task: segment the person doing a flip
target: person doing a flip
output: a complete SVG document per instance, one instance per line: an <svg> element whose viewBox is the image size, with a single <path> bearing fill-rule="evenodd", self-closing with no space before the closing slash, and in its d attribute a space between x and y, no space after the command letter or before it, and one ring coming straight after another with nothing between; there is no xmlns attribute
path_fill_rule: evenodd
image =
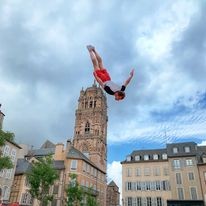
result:
<svg viewBox="0 0 206 206"><path fill-rule="evenodd" d="M106 92L107 93L114 96L116 101L123 100L125 97L125 90L127 85L128 85L132 78L134 74L134 70L133 68L131 72L129 77L122 86L117 85L117 84L112 81L110 76L106 68L104 68L103 64L102 59L95 49L95 47L91 45L88 45L87 48L89 52L92 63L93 63L94 71L93 73L96 80L100 85Z"/></svg>

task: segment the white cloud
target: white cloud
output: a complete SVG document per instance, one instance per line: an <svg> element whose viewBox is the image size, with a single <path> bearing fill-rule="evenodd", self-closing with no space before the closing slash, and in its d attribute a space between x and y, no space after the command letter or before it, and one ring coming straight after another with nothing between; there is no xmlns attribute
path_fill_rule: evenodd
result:
<svg viewBox="0 0 206 206"><path fill-rule="evenodd" d="M122 166L120 162L118 161L113 161L112 163L107 165L107 171L108 179L108 183L109 183L113 180L119 188L120 196L120 203L121 205L122 194L121 196L122 192Z"/></svg>
<svg viewBox="0 0 206 206"><path fill-rule="evenodd" d="M203 140L202 142L197 145L199 146L206 146L206 140Z"/></svg>

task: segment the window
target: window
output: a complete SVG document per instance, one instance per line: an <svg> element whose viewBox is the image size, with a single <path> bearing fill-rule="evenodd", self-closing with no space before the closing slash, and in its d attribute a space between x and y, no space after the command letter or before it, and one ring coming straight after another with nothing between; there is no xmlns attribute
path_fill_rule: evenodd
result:
<svg viewBox="0 0 206 206"><path fill-rule="evenodd" d="M158 155L156 154L154 154L153 157L154 160L158 160Z"/></svg>
<svg viewBox="0 0 206 206"><path fill-rule="evenodd" d="M77 160L72 160L71 163L71 165L70 169L72 170L76 170L77 168Z"/></svg>
<svg viewBox="0 0 206 206"><path fill-rule="evenodd" d="M149 181L146 181L146 190L150 190L151 189L150 185L151 185Z"/></svg>
<svg viewBox="0 0 206 206"><path fill-rule="evenodd" d="M146 201L147 201L146 205L148 206L152 206L152 204L151 197L146 197Z"/></svg>
<svg viewBox="0 0 206 206"><path fill-rule="evenodd" d="M132 182L126 182L126 187L127 191L130 190L132 190Z"/></svg>
<svg viewBox="0 0 206 206"><path fill-rule="evenodd" d="M163 181L161 182L162 188L165 192L166 191L170 190L170 185L168 180Z"/></svg>
<svg viewBox="0 0 206 206"><path fill-rule="evenodd" d="M3 156L9 156L10 148L8 145L5 145L3 153Z"/></svg>
<svg viewBox="0 0 206 206"><path fill-rule="evenodd" d="M156 190L160 190L161 189L160 182L161 181L155 181L156 186Z"/></svg>
<svg viewBox="0 0 206 206"><path fill-rule="evenodd" d="M127 175L126 173L127 177L131 177L132 175L132 168L126 168L126 171Z"/></svg>
<svg viewBox="0 0 206 206"><path fill-rule="evenodd" d="M166 166L163 170L164 175L167 176L169 175L169 168L166 168Z"/></svg>
<svg viewBox="0 0 206 206"><path fill-rule="evenodd" d="M7 169L6 172L5 178L10 179L11 179L12 175L13 169Z"/></svg>
<svg viewBox="0 0 206 206"><path fill-rule="evenodd" d="M150 172L150 168L144 168L144 175L146 176L150 176L151 170Z"/></svg>
<svg viewBox="0 0 206 206"><path fill-rule="evenodd" d="M3 177L5 173L5 169L1 169L3 170L0 170L0 177Z"/></svg>
<svg viewBox="0 0 206 206"><path fill-rule="evenodd" d="M87 135L90 131L90 126L89 122L86 122L85 128L85 132Z"/></svg>
<svg viewBox="0 0 206 206"><path fill-rule="evenodd" d="M206 182L206 172L204 172L204 179Z"/></svg>
<svg viewBox="0 0 206 206"><path fill-rule="evenodd" d="M184 147L184 149L185 153L189 153L190 152L190 148L191 147L188 146Z"/></svg>
<svg viewBox="0 0 206 206"><path fill-rule="evenodd" d="M53 194L58 194L59 189L59 185L54 185L53 190Z"/></svg>
<svg viewBox="0 0 206 206"><path fill-rule="evenodd" d="M149 155L144 155L144 160L149 160Z"/></svg>
<svg viewBox="0 0 206 206"><path fill-rule="evenodd" d="M176 154L178 153L178 148L176 147L173 148L173 153Z"/></svg>
<svg viewBox="0 0 206 206"><path fill-rule="evenodd" d="M141 190L141 182L139 180L136 184L136 190Z"/></svg>
<svg viewBox="0 0 206 206"><path fill-rule="evenodd" d="M173 166L176 170L177 169L181 168L180 161L181 160L176 159L174 160L173 161Z"/></svg>
<svg viewBox="0 0 206 206"><path fill-rule="evenodd" d="M163 154L162 155L162 159L166 160L167 158L167 154L165 153Z"/></svg>
<svg viewBox="0 0 206 206"><path fill-rule="evenodd" d="M186 159L186 165L188 166L192 166L193 164L193 160L191 159Z"/></svg>
<svg viewBox="0 0 206 206"><path fill-rule="evenodd" d="M197 194L196 187L191 187L190 189L191 199L193 200L197 200L198 199Z"/></svg>
<svg viewBox="0 0 206 206"><path fill-rule="evenodd" d="M57 199L53 199L52 202L52 206L56 206L57 204Z"/></svg>
<svg viewBox="0 0 206 206"><path fill-rule="evenodd" d="M127 206L132 206L132 197L128 197L128 202Z"/></svg>
<svg viewBox="0 0 206 206"><path fill-rule="evenodd" d="M138 197L136 198L137 202L137 206L142 206L142 198L140 197Z"/></svg>
<svg viewBox="0 0 206 206"><path fill-rule="evenodd" d="M161 197L157 197L156 202L157 202L157 206L162 206L163 205L162 202L162 198Z"/></svg>
<svg viewBox="0 0 206 206"><path fill-rule="evenodd" d="M160 176L160 168L159 167L155 167L153 170L153 175L156 176Z"/></svg>
<svg viewBox="0 0 206 206"><path fill-rule="evenodd" d="M92 108L93 104L93 103L94 102L90 101L89 107Z"/></svg>
<svg viewBox="0 0 206 206"><path fill-rule="evenodd" d="M178 196L179 201L180 200L184 200L184 195L183 188L177 188Z"/></svg>
<svg viewBox="0 0 206 206"><path fill-rule="evenodd" d="M2 195L4 200L9 200L10 188L8 186L4 186L3 189L2 194L4 195Z"/></svg>
<svg viewBox="0 0 206 206"><path fill-rule="evenodd" d="M86 169L86 162L83 162L83 170L85 173Z"/></svg>
<svg viewBox="0 0 206 206"><path fill-rule="evenodd" d="M127 158L127 161L131 161L131 156L127 156L126 160Z"/></svg>
<svg viewBox="0 0 206 206"><path fill-rule="evenodd" d="M140 155L136 155L135 157L135 161L140 161Z"/></svg>
<svg viewBox="0 0 206 206"><path fill-rule="evenodd" d="M141 168L137 168L136 171L136 176L141 176Z"/></svg>
<svg viewBox="0 0 206 206"><path fill-rule="evenodd" d="M13 149L11 151L11 158L12 162L15 162L16 155L16 151L17 150Z"/></svg>
<svg viewBox="0 0 206 206"><path fill-rule="evenodd" d="M176 183L178 184L182 184L181 173L176 173Z"/></svg>
<svg viewBox="0 0 206 206"><path fill-rule="evenodd" d="M194 173L193 172L189 172L188 174L188 178L190 181L194 180Z"/></svg>

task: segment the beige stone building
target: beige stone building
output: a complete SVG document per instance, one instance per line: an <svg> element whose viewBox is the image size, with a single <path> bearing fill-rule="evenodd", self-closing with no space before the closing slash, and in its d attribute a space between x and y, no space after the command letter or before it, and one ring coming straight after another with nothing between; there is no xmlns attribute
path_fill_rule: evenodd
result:
<svg viewBox="0 0 206 206"><path fill-rule="evenodd" d="M201 186L198 169L198 155L199 147L197 147L197 144L193 142L188 142L190 143L184 143L168 144L167 146L167 150L169 165L170 177L171 181L171 189L172 199L177 200L203 200Z"/></svg>
<svg viewBox="0 0 206 206"><path fill-rule="evenodd" d="M116 182L112 181L107 185L107 199L106 197L107 202L106 206L119 206L120 204L120 196L119 187L114 183Z"/></svg>
<svg viewBox="0 0 206 206"><path fill-rule="evenodd" d="M53 167L61 173L60 178L51 189L51 193L55 192L55 196L54 200L51 204L51 206L64 206L66 203L66 194L65 190L68 186L70 181L70 174L74 172L77 176L77 181L86 192L91 188L92 194L97 200L101 206L106 206L106 176L107 154L107 108L106 97L101 88L100 88L94 83L92 87L90 87L85 90L81 89L77 108L75 114L76 118L75 119L74 136L72 140L67 140L66 146L62 143L54 144L49 141L46 141L41 148L29 150L24 159L18 161L21 166L23 161L26 168L17 168L15 177L15 181L10 201L18 201L22 204L26 204L34 206L38 206L36 200L32 200L28 193L28 187L25 174L27 168L29 164L29 160L32 158L38 158L49 154L53 154L54 162L58 162L59 167ZM25 154L25 150L20 154ZM87 205L86 204L86 200L82 201ZM18 191L16 185L18 185Z"/></svg>
<svg viewBox="0 0 206 206"><path fill-rule="evenodd" d="M150 206L154 205L161 206L166 204L166 200L171 198L170 184L169 167L167 153L166 149L160 149L156 150L140 150L134 151L129 155L127 156L126 160L122 162L122 206L131 206L135 205L137 206L146 205Z"/></svg>
<svg viewBox="0 0 206 206"><path fill-rule="evenodd" d="M200 179L201 186L203 199L204 199L204 203L206 206L206 146L201 146L203 147L199 147L199 152L198 163L198 167Z"/></svg>
<svg viewBox="0 0 206 206"><path fill-rule="evenodd" d="M32 198L29 192L30 187L27 180L26 173L30 171L32 161L39 161L34 157L30 158L18 159L15 175L12 188L9 202L12 203L17 202L21 205L25 205L29 206L30 205L34 206L38 206L39 202L35 199ZM53 165L56 170L58 171L59 179L55 181L55 184L51 187L50 194L54 194L54 199L52 203L50 205L52 206L65 205L64 189L65 179L65 169L64 162L59 160L55 161L54 161Z"/></svg>
<svg viewBox="0 0 206 206"><path fill-rule="evenodd" d="M200 151L206 151L204 147L197 146L197 144L193 142L183 143L167 144L165 149L147 150L137 150L128 155L125 161L122 162L122 200L124 206L139 206L143 205L150 206L162 206L167 204L167 200L203 200L203 194L206 194L203 190L204 185L200 178L200 173L204 180L205 164L200 164Z"/></svg>
<svg viewBox="0 0 206 206"><path fill-rule="evenodd" d="M13 182L15 172L15 168L17 163L17 158L19 151L21 148L19 145L14 142L10 141L6 141L6 142L4 146L0 148L1 155L4 156L8 156L10 157L14 167L11 169L6 169L0 170L0 185L1 195L1 199L3 203L7 203L9 200L9 198ZM3 120L5 115L0 111L0 129L2 129ZM1 104L0 106L1 108Z"/></svg>
<svg viewBox="0 0 206 206"><path fill-rule="evenodd" d="M3 122L4 116L5 116L1 110L1 103L0 105L0 129L2 129Z"/></svg>

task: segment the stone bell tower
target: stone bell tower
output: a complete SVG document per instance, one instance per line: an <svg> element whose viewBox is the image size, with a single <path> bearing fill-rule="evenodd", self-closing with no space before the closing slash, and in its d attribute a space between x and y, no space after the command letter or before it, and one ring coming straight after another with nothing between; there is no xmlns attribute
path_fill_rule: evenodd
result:
<svg viewBox="0 0 206 206"><path fill-rule="evenodd" d="M101 88L96 86L96 82L90 87L85 90L82 89L80 92L80 96L78 102L78 107L75 114L76 118L75 121L74 136L73 141L74 147L80 151L84 154L99 168L106 173L107 157L107 123L108 119L107 114L107 106L106 97Z"/></svg>

